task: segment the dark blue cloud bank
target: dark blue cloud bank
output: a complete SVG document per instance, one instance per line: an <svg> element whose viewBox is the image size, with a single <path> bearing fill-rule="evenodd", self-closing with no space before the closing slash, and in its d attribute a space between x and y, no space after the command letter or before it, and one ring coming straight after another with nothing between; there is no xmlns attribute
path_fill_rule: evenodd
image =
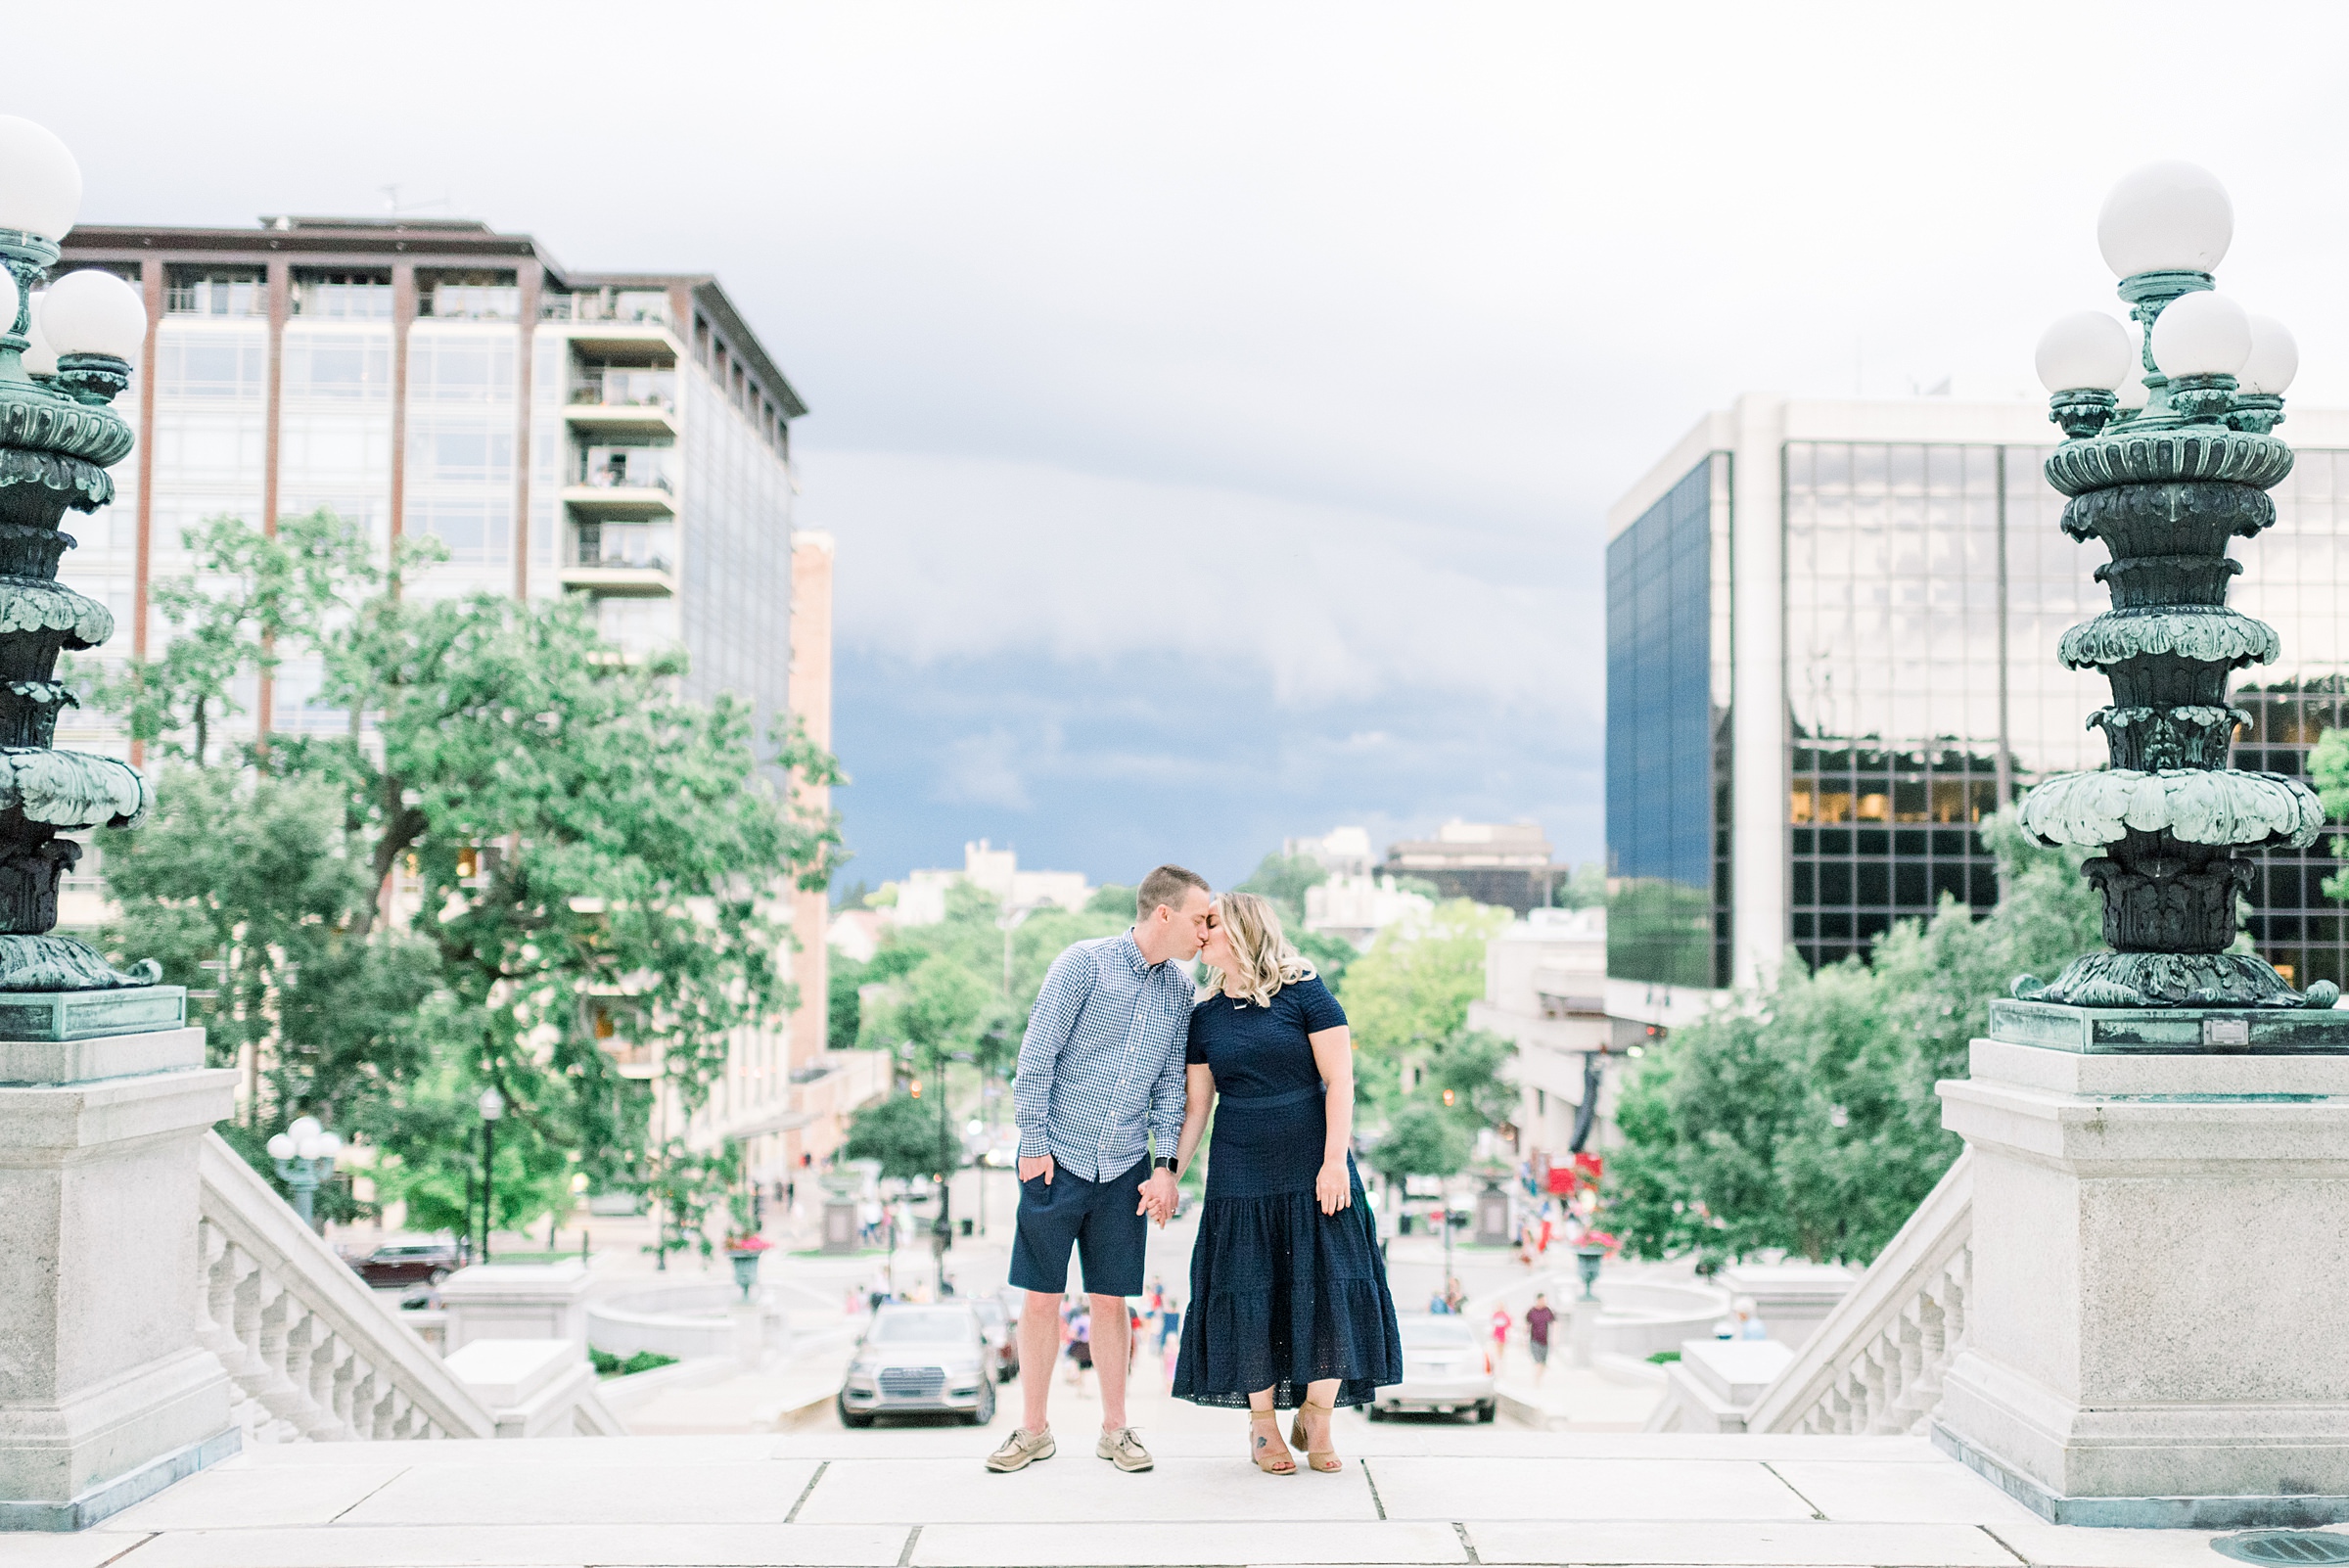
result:
<svg viewBox="0 0 2349 1568"><path fill-rule="evenodd" d="M1602 835L1598 736L1497 702L1414 693L1283 709L1267 704L1244 672L1199 672L1165 655L1081 665L1014 653L915 665L844 649L837 676L836 748L853 783L836 796L853 859L841 881L877 883L919 866L957 866L967 839L1017 847L1023 867L1082 870L1096 882L1130 882L1152 862L1174 858L1227 886L1285 836L1323 832L1340 822L1369 825L1374 841L1425 830L1446 817L1541 820L1564 858L1595 857Z"/></svg>

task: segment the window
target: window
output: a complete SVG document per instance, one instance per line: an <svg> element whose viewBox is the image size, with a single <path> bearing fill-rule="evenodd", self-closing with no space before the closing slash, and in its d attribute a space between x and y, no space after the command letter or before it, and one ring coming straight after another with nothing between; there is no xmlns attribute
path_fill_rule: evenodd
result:
<svg viewBox="0 0 2349 1568"><path fill-rule="evenodd" d="M194 270L174 267L169 273L164 306L169 314L248 317L266 315L268 309L266 281L257 268Z"/></svg>
<svg viewBox="0 0 2349 1568"><path fill-rule="evenodd" d="M293 313L306 317L387 319L392 315L392 288L389 273L329 271L298 274L293 300Z"/></svg>
<svg viewBox="0 0 2349 1568"><path fill-rule="evenodd" d="M445 319L515 321L521 317L521 290L512 273L433 273L420 281L419 316Z"/></svg>

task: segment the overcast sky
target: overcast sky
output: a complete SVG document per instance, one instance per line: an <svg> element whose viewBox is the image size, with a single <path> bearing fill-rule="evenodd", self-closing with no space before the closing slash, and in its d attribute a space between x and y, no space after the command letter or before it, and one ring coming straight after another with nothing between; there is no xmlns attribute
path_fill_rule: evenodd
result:
<svg viewBox="0 0 2349 1568"><path fill-rule="evenodd" d="M140 2L16 9L10 109L52 125L82 158L88 220L243 224L261 212L384 212L388 185L411 208L533 233L569 265L715 271L814 411L798 426L803 524L839 536L838 725L853 879L957 862L967 837L1016 845L1023 862L1126 882L1164 856L1232 880L1283 836L1364 822L1376 837L1428 830L1448 815L1543 822L1566 860L1602 854L1602 513L1697 417L1746 390L1903 397L1953 375L1961 395L2037 395L2029 353L2053 315L2117 304L2094 243L2095 212L2111 178L2156 156L2203 161L2234 192L2238 233L2221 286L2298 332L2305 401L2349 402L2349 333L2342 330L2344 17L2340 7L1362 4L492 4L423 10L250 4L205 12Z"/></svg>

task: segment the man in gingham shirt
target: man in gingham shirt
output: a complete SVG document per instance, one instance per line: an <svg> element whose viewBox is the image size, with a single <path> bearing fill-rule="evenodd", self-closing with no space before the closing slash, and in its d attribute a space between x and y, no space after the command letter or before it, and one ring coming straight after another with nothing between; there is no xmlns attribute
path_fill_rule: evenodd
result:
<svg viewBox="0 0 2349 1568"><path fill-rule="evenodd" d="M992 1471L1016 1471L1056 1452L1046 1415L1071 1247L1078 1251L1091 1306L1092 1349L1105 1417L1095 1454L1128 1471L1150 1469L1153 1460L1126 1420L1128 1322L1127 1299L1142 1291L1147 1217L1165 1224L1177 1202L1174 1151L1185 1110L1184 1052L1195 987L1183 964L1199 952L1214 915L1206 881L1178 866L1161 865L1137 889L1137 922L1124 935L1073 944L1054 961L1039 991L1020 1051L1014 1087L1021 1191L1009 1284L1027 1292L1020 1324L1024 1421L987 1460Z"/></svg>

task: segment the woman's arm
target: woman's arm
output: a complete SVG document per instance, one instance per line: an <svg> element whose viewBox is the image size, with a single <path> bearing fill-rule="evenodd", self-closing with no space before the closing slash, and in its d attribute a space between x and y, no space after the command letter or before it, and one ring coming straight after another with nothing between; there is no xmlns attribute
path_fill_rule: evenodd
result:
<svg viewBox="0 0 2349 1568"><path fill-rule="evenodd" d="M1185 1112L1176 1146L1176 1158L1178 1171L1188 1171L1193 1153L1205 1130L1216 1090L1212 1070L1204 1064L1191 1064L1187 1066Z"/></svg>
<svg viewBox="0 0 2349 1568"><path fill-rule="evenodd" d="M1326 1090L1324 1110L1326 1125L1324 1159L1316 1179L1316 1195L1323 1214L1332 1215L1351 1205L1351 1186L1347 1159L1351 1139L1354 1103L1354 1081L1350 1028L1343 1025L1311 1034L1308 1038Z"/></svg>

